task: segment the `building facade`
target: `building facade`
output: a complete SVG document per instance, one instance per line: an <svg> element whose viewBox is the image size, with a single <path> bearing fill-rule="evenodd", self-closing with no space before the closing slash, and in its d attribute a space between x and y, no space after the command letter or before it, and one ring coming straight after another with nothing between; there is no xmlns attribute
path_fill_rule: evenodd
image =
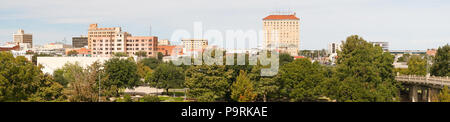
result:
<svg viewBox="0 0 450 122"><path fill-rule="evenodd" d="M331 42L333 43L329 43L328 46L327 53L333 55L331 54L336 54L338 50L339 52L341 49L341 44L339 43Z"/></svg>
<svg viewBox="0 0 450 122"><path fill-rule="evenodd" d="M93 38L109 38L109 40L117 36L119 36L119 33L121 33L121 29L120 27L102 28L98 28L98 24L90 24L88 31L88 48L90 48L91 50L92 46Z"/></svg>
<svg viewBox="0 0 450 122"><path fill-rule="evenodd" d="M24 30L20 29L16 32L18 33L13 34L13 39L15 43L28 43L32 46L31 47L33 46L32 34L26 34L25 35Z"/></svg>
<svg viewBox="0 0 450 122"><path fill-rule="evenodd" d="M170 41L166 39L162 40L158 40L158 45L162 46L166 46L170 45Z"/></svg>
<svg viewBox="0 0 450 122"><path fill-rule="evenodd" d="M82 48L86 46L88 46L88 37L84 36L79 36L77 37L72 37L72 44L73 48Z"/></svg>
<svg viewBox="0 0 450 122"><path fill-rule="evenodd" d="M138 52L146 52L148 57L153 57L157 56L158 37L154 36L133 36L126 32L122 32L120 28L116 27L117 28L97 28L97 24L91 24L90 26L88 38L89 47L92 51L92 56L109 57L118 52L125 53L129 56L134 56Z"/></svg>
<svg viewBox="0 0 450 122"><path fill-rule="evenodd" d="M299 35L300 29L300 25L299 21L300 19L296 17L295 13L291 14L281 15L270 15L264 18L263 20L264 42L265 48L272 49L276 49L282 52L288 53L292 55L293 56L297 56L300 44L300 33Z"/></svg>
<svg viewBox="0 0 450 122"><path fill-rule="evenodd" d="M197 51L201 51L207 47L208 45L208 41L204 39L182 39L183 47L185 51L186 49L186 52Z"/></svg>

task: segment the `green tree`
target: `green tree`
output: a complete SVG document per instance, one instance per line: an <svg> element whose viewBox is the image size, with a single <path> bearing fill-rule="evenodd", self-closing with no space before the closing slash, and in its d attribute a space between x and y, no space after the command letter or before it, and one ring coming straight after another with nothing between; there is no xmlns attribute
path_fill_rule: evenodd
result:
<svg viewBox="0 0 450 122"><path fill-rule="evenodd" d="M105 72L108 76L108 80L103 83L102 85L108 86L106 89L111 96L118 96L119 94L119 89L129 88L132 89L136 86L140 84L141 82L139 75L137 73L137 65L133 59L132 58L124 59L117 58L113 58L108 60L104 63L104 68Z"/></svg>
<svg viewBox="0 0 450 122"><path fill-rule="evenodd" d="M53 81L48 75L44 75L40 70L41 66L35 66L32 62L28 61L25 57L19 56L15 58L10 52L0 52L0 102L3 101L19 102L20 101L52 101L59 100L62 95L60 91L59 93L60 88L58 83Z"/></svg>
<svg viewBox="0 0 450 122"><path fill-rule="evenodd" d="M293 62L287 64L281 67L278 75L277 79L281 87L280 96L281 94L282 99L286 99L286 98L290 101L317 101L319 97L324 96L324 91L322 85L325 80L324 69L321 65L317 63L318 62L313 63L307 59L298 59Z"/></svg>
<svg viewBox="0 0 450 122"><path fill-rule="evenodd" d="M113 53L113 56L116 57L128 57L128 54L127 54L123 52L117 52Z"/></svg>
<svg viewBox="0 0 450 122"><path fill-rule="evenodd" d="M450 76L450 67L449 69L450 63L450 45L447 44L447 45L438 48L431 70L431 75L436 76Z"/></svg>
<svg viewBox="0 0 450 122"><path fill-rule="evenodd" d="M56 69L53 73L54 80L59 83L65 87L67 87L67 84L70 82L74 82L77 76L74 76L74 74L78 74L83 72L83 68L77 63L72 64L70 63L66 63L62 68Z"/></svg>
<svg viewBox="0 0 450 122"><path fill-rule="evenodd" d="M62 68L65 73L64 75L63 75L66 80L67 78L69 82L64 92L68 96L68 100L72 102L95 102L99 101L99 88L98 90L99 84L98 85L100 79L100 82L105 82L107 78L104 75L101 64L98 62L94 62L94 63L85 69L84 69L76 63L74 64L69 64L71 63L65 64L66 65Z"/></svg>
<svg viewBox="0 0 450 122"><path fill-rule="evenodd" d="M157 59L161 61L162 61L164 55L162 54L164 53L158 52L157 55Z"/></svg>
<svg viewBox="0 0 450 122"><path fill-rule="evenodd" d="M231 87L231 93L232 91L231 98L234 100L240 102L253 102L255 99L257 95L254 90L254 86L250 79L245 71L241 70L239 76L235 79L237 79L236 82L233 83Z"/></svg>
<svg viewBox="0 0 450 122"><path fill-rule="evenodd" d="M151 57L147 58L145 58L141 60L139 60L139 63L141 63L146 66L150 67L151 69L155 69L158 65L162 63L163 62L155 58Z"/></svg>
<svg viewBox="0 0 450 122"><path fill-rule="evenodd" d="M229 93L230 84L229 80L232 76L232 70L226 70L225 66L211 65L212 66L206 65L200 65L198 66L193 66L188 69L185 73L185 86L189 89L188 93L189 97L195 98L201 102L208 102L220 100L226 100L225 96L228 91Z"/></svg>
<svg viewBox="0 0 450 122"><path fill-rule="evenodd" d="M407 65L408 63L408 75L416 75L425 76L427 72L426 73L427 66L426 68L427 62L427 61L420 56L418 56L414 55L416 56L411 56L410 59L409 58Z"/></svg>
<svg viewBox="0 0 450 122"><path fill-rule="evenodd" d="M450 91L449 91L447 86L445 86L441 91L438 96L439 103L440 102L450 102Z"/></svg>
<svg viewBox="0 0 450 122"><path fill-rule="evenodd" d="M36 93L32 94L30 98L26 101L35 102L44 102L49 101L53 102L58 101L64 101L66 100L66 96L63 93L63 89L64 87L60 84L56 82L54 82L52 77L50 75L46 74L41 74L42 76L40 80L41 80L41 84Z"/></svg>
<svg viewBox="0 0 450 122"><path fill-rule="evenodd" d="M383 52L380 46L374 46L366 41L362 38L356 35L354 35L347 38L347 39L342 46L342 51L338 51L338 57L337 61L336 72L332 79L330 79L333 86L329 89L333 91L328 96L339 101L353 101L358 102L369 101L376 102L397 100L399 91L398 86L399 88L398 82L395 81L395 75L393 71L393 65L392 65L394 57L388 52Z"/></svg>
<svg viewBox="0 0 450 122"><path fill-rule="evenodd" d="M183 71L181 67L177 67L173 65L164 63L162 64L160 64L155 70L151 77L147 78L145 81L151 85L149 86L153 86L153 87L165 89L167 94L168 94L168 90L171 88L181 88L184 82L184 75Z"/></svg>
<svg viewBox="0 0 450 122"><path fill-rule="evenodd" d="M286 53L281 53L279 56L279 63L280 61L279 66L283 66L283 65L291 62L294 61L294 56L293 58L290 54Z"/></svg>
<svg viewBox="0 0 450 122"><path fill-rule="evenodd" d="M143 51L139 51L135 53L136 56L141 57L147 57L147 52Z"/></svg>

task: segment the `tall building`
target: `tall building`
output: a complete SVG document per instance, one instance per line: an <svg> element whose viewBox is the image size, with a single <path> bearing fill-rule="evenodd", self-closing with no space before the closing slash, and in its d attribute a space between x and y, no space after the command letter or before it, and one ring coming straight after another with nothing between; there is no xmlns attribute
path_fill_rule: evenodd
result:
<svg viewBox="0 0 450 122"><path fill-rule="evenodd" d="M281 52L289 53L293 56L297 56L300 44L300 40L299 39L300 35L299 18L297 18L295 13L291 14L288 14L270 15L264 18L263 21L264 40L265 48L273 49L277 49Z"/></svg>
<svg viewBox="0 0 450 122"><path fill-rule="evenodd" d="M82 36L74 37L76 36L72 37L72 44L73 48L81 48L87 46L88 46L88 37L84 36Z"/></svg>
<svg viewBox="0 0 450 122"><path fill-rule="evenodd" d="M13 34L13 38L15 43L28 43L32 46L31 47L33 46L32 35L33 34L26 34L25 35L24 30L20 29L16 32L18 33Z"/></svg>
<svg viewBox="0 0 450 122"><path fill-rule="evenodd" d="M98 24L90 24L88 31L88 46L91 50L92 44L93 39L91 39L95 37L104 38L113 38L120 35L118 34L121 33L121 29L120 27L102 28L98 28Z"/></svg>
<svg viewBox="0 0 450 122"><path fill-rule="evenodd" d="M369 42L371 43L375 46L380 46L383 50L384 51L389 51L389 43L387 42Z"/></svg>
<svg viewBox="0 0 450 122"><path fill-rule="evenodd" d="M92 50L92 55L95 56L105 57L109 57L116 53L120 52L128 54L130 56L134 56L138 52L142 52L140 51L146 52L148 57L153 57L157 56L158 37L154 36L133 36L126 32L121 31L120 27L110 28L97 28L97 24L91 24L89 31L88 47Z"/></svg>
<svg viewBox="0 0 450 122"><path fill-rule="evenodd" d="M204 39L182 39L183 47L185 51L186 49L186 52L197 51L201 51L207 47L208 45L208 41Z"/></svg>

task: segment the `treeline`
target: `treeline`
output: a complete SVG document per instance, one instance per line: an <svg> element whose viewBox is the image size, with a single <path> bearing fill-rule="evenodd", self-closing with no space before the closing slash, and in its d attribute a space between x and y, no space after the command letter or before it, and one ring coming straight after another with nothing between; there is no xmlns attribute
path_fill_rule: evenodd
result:
<svg viewBox="0 0 450 122"><path fill-rule="evenodd" d="M182 88L187 88L187 94L189 98L199 102L304 102L327 101L350 102L380 102L399 101L399 94L400 84L395 81L395 74L393 65L394 57L388 52L384 52L379 46L374 46L355 34L343 41L342 50L338 52L337 66L328 66L313 62L306 58L294 60L289 54L279 54L280 67L277 75L269 77L260 75L261 69L271 66L255 65L248 65L248 54L246 58L246 65L185 65L177 66L169 62L163 62L160 57L156 58L144 58L137 61L131 58L122 58L118 56L107 61L102 64L98 62L84 68L76 64L67 64L63 67L55 71L53 75L43 74L40 66L36 66L31 62L20 56L15 58L9 53L4 52L0 53L0 101L59 101L82 102L111 101L131 101L130 96L122 94L124 89L139 86L149 86L164 89L167 94L169 89ZM449 77L448 64L449 46L447 45L438 50L432 70L436 74ZM160 101L154 96L144 96L145 101Z"/></svg>

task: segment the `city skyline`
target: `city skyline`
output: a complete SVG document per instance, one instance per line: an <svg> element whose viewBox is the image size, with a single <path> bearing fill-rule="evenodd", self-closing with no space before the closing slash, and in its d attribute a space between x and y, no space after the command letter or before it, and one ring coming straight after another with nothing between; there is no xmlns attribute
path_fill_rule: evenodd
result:
<svg viewBox="0 0 450 122"><path fill-rule="evenodd" d="M28 33L33 34L33 41L37 46L66 39L69 44L72 36L87 35L87 28L89 24L98 23L106 27L120 27L124 30L138 36L149 36L151 26L152 35L157 36L161 39L169 39L175 30L180 29L192 31L194 22L203 22L204 29L216 29L225 34L225 30L262 30L262 18L277 10L284 10L288 9L295 12L300 19L300 49L326 49L329 42L338 42L351 35L359 35L369 41L385 41L390 43L390 49L423 49L435 48L447 44L450 39L445 30L450 27L450 17L445 15L445 11L450 11L450 2L437 0L433 2L427 1L384 1L367 0L359 1L354 0L334 1L276 1L272 0L264 1L251 0L247 1L209 1L205 0L187 1L130 1L125 4L118 2L106 2L102 0L96 0L86 3L69 0L65 1L44 1L40 3L25 1L5 1L0 7L0 22L0 44L12 41L12 35L19 29L23 29ZM108 9L109 6L120 6L126 9ZM258 45L250 45L255 48Z"/></svg>

